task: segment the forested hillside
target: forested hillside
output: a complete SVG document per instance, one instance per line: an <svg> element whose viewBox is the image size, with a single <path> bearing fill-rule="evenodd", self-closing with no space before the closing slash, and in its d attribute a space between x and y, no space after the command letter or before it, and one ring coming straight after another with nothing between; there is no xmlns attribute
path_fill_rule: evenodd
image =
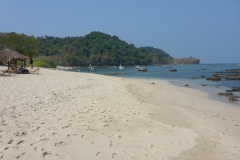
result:
<svg viewBox="0 0 240 160"><path fill-rule="evenodd" d="M115 36L111 36L107 34L95 31L83 37L69 37L61 38L49 36L44 36L35 38L36 40L35 48L38 53L38 59L45 59L40 57L46 57L52 61L57 65L72 66L86 66L90 64L94 66L113 65L117 65L121 64L126 65L152 65L168 63L172 62L173 58L168 54L160 49L155 48L151 47L144 47L136 48L133 44L129 44ZM0 44L0 49L6 48L10 48L12 47L5 43L4 39L10 35L16 34L18 33L1 33L0 36L1 43ZM22 37L27 36L22 34L21 34Z"/></svg>
<svg viewBox="0 0 240 160"><path fill-rule="evenodd" d="M200 60L196 58L190 56L189 58L178 58L174 59L174 63L179 64L199 64L200 62Z"/></svg>

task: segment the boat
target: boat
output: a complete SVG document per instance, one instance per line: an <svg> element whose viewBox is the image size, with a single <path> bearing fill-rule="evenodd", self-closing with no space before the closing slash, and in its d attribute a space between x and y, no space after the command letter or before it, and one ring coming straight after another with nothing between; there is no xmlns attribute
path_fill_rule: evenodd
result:
<svg viewBox="0 0 240 160"><path fill-rule="evenodd" d="M139 70L137 71L147 72L148 70L148 68L142 67L141 67L137 69Z"/></svg>
<svg viewBox="0 0 240 160"><path fill-rule="evenodd" d="M94 67L91 66L91 63L88 68L89 71L94 70Z"/></svg>
<svg viewBox="0 0 240 160"><path fill-rule="evenodd" d="M177 72L177 69L171 69L168 71L173 72Z"/></svg>
<svg viewBox="0 0 240 160"><path fill-rule="evenodd" d="M94 67L88 67L88 69L89 71L94 70Z"/></svg>
<svg viewBox="0 0 240 160"><path fill-rule="evenodd" d="M123 67L120 63L119 68L120 69L124 69L124 65Z"/></svg>
<svg viewBox="0 0 240 160"><path fill-rule="evenodd" d="M171 65L168 65L164 66L164 68L172 68L172 66Z"/></svg>
<svg viewBox="0 0 240 160"><path fill-rule="evenodd" d="M135 65L135 69L139 69L140 67L141 66Z"/></svg>

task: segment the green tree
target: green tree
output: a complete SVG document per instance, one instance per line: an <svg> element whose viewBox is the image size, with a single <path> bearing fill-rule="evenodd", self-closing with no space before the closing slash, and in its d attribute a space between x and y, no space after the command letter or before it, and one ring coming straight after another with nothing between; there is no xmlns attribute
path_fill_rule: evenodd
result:
<svg viewBox="0 0 240 160"><path fill-rule="evenodd" d="M20 53L29 57L34 57L38 55L38 53L36 49L36 42L37 42L35 38L33 37L28 36L24 34L19 34L12 32L7 37L2 39L2 43L3 43L9 48L15 50Z"/></svg>

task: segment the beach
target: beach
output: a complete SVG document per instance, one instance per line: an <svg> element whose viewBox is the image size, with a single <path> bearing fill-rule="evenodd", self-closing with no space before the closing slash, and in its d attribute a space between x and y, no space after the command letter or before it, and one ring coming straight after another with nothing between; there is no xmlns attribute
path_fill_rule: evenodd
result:
<svg viewBox="0 0 240 160"><path fill-rule="evenodd" d="M193 159L226 160L240 159L240 107L233 103L219 101L210 98L209 94L192 88L176 86L166 81L154 79L144 79L122 78L95 74L71 72L40 68L40 74L14 74L10 77L6 75L0 77L1 90L0 95L0 159L47 159L52 160L67 159L71 160L80 159L147 159L168 160L175 159L179 160Z"/></svg>

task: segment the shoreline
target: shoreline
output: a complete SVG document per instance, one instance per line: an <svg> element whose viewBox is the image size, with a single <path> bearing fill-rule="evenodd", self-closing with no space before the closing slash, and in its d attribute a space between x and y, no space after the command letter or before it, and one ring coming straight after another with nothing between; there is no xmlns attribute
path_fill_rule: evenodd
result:
<svg viewBox="0 0 240 160"><path fill-rule="evenodd" d="M174 85L167 81L156 79L142 79L114 77L95 74L68 72L40 68L40 75L13 75L9 77L0 77L0 83L5 86L0 93L1 113L0 117L2 124L0 128L0 155L5 159L17 158L34 159L44 158L51 159L100 159L212 159L240 159L240 108L230 103L223 103L210 98L208 93L192 88Z"/></svg>
<svg viewBox="0 0 240 160"><path fill-rule="evenodd" d="M168 81L172 84L180 87L185 87L190 88L201 91L210 95L208 96L214 100L235 105L238 107L240 106L240 101L235 101L233 102L229 101L227 97L223 96L218 96L217 93L221 92L225 92L226 90L226 88L218 88L210 86L202 86L195 83L193 83L189 81ZM240 94L238 91L237 94L235 92L235 95L238 95ZM185 84L189 84L189 86L184 86Z"/></svg>

